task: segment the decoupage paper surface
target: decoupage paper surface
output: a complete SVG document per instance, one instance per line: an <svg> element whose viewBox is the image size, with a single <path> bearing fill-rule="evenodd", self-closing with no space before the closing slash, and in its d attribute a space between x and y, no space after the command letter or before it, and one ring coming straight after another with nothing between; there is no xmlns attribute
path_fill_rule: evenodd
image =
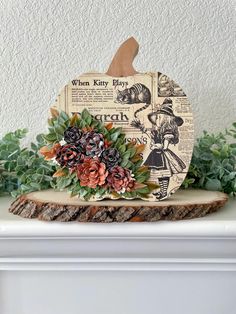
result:
<svg viewBox="0 0 236 314"><path fill-rule="evenodd" d="M71 81L64 87L58 97L54 106L55 107L68 113L80 113L85 107L95 117L105 123L112 122L115 127L121 127L126 135L126 141L134 140L139 144L145 144L146 146L143 155L143 164L147 165L151 171L151 175L150 180L158 183L160 187L150 195L150 200L160 200L165 198L174 193L181 185L187 173L191 159L194 139L193 126L193 118L190 104L184 92L175 82L165 75L156 71L155 73L138 74L128 77L111 77L105 74L95 73L86 73Z"/></svg>

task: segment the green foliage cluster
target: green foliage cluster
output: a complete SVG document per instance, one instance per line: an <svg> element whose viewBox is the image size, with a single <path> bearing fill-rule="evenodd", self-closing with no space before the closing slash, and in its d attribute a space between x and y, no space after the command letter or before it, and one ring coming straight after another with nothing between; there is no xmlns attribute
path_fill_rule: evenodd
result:
<svg viewBox="0 0 236 314"><path fill-rule="evenodd" d="M48 119L48 126L49 124L48 132L49 133L43 136L45 140L45 146L47 143L54 144L52 143L57 143L63 140L65 130L70 126L71 120L68 114L63 111L62 110L59 114L55 109L52 109L52 118Z"/></svg>
<svg viewBox="0 0 236 314"><path fill-rule="evenodd" d="M14 196L38 190L49 188L52 180L52 174L55 170L54 166L49 164L44 159L39 153L40 147L45 144L45 142L42 135L38 135L36 139L36 143L31 143L31 148L22 148L20 142L27 134L27 129L23 129L6 134L0 141L0 194L10 193Z"/></svg>
<svg viewBox="0 0 236 314"><path fill-rule="evenodd" d="M74 121L65 113L61 113L49 120L49 133L46 135L38 135L36 139L36 143L31 143L31 148L21 147L21 140L28 134L26 129L19 130L6 134L0 141L0 194L10 193L14 196L51 187L62 189L66 188L70 186L73 194L78 194L78 189L82 188L81 193L90 197L91 190L84 190L84 187L79 187L78 182L75 178L75 174L65 173L65 176L54 178L52 177L56 170L56 166L48 161L45 161L43 156L39 153L39 149L46 144L45 139L52 144L63 139L64 130L72 123L74 123L82 128L88 126L96 126L101 133L105 133L108 138L114 142L114 146L118 149L122 156L122 166L129 168L135 175L138 182L143 184L147 179L147 173L140 170L141 160L135 159L137 152L132 144L124 144L124 136L119 128L114 128L107 130L101 122L92 120L91 116L84 111L82 118ZM189 171L182 187L187 188L188 187L222 191L230 195L236 195L236 123L233 123L232 128L223 132L216 134L211 134L204 132L195 145ZM139 191L140 195L144 195L148 192L147 188L142 187ZM101 189L99 192L101 195L106 192ZM127 193L126 197L133 197L133 195ZM73 180L78 183L73 185Z"/></svg>
<svg viewBox="0 0 236 314"><path fill-rule="evenodd" d="M216 190L224 192L232 196L236 196L236 123L233 123L231 128L223 133L214 134L210 134L205 131L202 136L198 139L193 151L193 155L188 174L183 184L183 187L188 188L188 187L199 188L210 190Z"/></svg>

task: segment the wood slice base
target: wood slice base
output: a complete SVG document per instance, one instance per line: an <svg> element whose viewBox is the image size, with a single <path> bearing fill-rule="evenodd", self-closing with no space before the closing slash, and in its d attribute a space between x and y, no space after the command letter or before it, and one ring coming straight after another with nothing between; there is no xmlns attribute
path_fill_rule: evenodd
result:
<svg viewBox="0 0 236 314"><path fill-rule="evenodd" d="M13 202L9 210L13 214L26 218L36 218L47 221L59 221L66 222L70 221L87 222L124 222L128 221L133 222L140 222L147 221L152 222L160 220L178 220L195 218L204 216L215 211L220 208L226 203L228 198L226 194L219 192L200 190L180 190L167 200L156 202L148 202L140 200L104 200L96 202L89 202L81 201L76 198L70 198L69 194L65 192L57 192L53 190L45 190L31 193L20 197Z"/></svg>

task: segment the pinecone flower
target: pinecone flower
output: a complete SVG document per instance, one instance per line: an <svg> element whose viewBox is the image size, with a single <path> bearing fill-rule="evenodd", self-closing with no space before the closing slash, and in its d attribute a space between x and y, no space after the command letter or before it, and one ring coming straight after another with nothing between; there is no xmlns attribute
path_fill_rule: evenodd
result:
<svg viewBox="0 0 236 314"><path fill-rule="evenodd" d="M56 157L56 161L63 167L73 168L79 164L83 160L84 156L79 150L76 146L69 144L61 147L61 148L57 153Z"/></svg>
<svg viewBox="0 0 236 314"><path fill-rule="evenodd" d="M108 148L103 151L101 155L101 161L105 163L106 167L109 169L117 165L120 160L120 154L118 150L114 148Z"/></svg>
<svg viewBox="0 0 236 314"><path fill-rule="evenodd" d="M107 179L108 184L117 192L120 193L129 192L133 189L135 184L135 180L132 178L130 170L123 168L117 165L111 169Z"/></svg>
<svg viewBox="0 0 236 314"><path fill-rule="evenodd" d="M94 131L91 131L86 133L80 138L79 144L81 148L83 153L89 156L100 156L102 152L104 149L104 139L103 135Z"/></svg>
<svg viewBox="0 0 236 314"><path fill-rule="evenodd" d="M82 135L82 131L77 127L74 126L67 128L64 133L64 139L66 142L66 143L70 144L74 144L74 145L78 144L80 139Z"/></svg>
<svg viewBox="0 0 236 314"><path fill-rule="evenodd" d="M77 168L77 175L81 186L87 186L91 188L96 188L97 186L101 186L105 184L105 181L108 174L105 164L99 161L98 157L91 158L86 156L82 164L80 164Z"/></svg>

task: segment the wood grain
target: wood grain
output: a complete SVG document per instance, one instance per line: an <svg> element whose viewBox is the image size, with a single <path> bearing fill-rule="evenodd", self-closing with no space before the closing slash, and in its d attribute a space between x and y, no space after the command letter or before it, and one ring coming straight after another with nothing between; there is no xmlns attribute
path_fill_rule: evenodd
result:
<svg viewBox="0 0 236 314"><path fill-rule="evenodd" d="M116 53L112 61L106 74L110 76L117 77L122 77L131 76L137 73L138 73L134 68L132 64L133 61L138 52L139 46L136 40L132 37L131 37L123 43L119 48Z"/></svg>
<svg viewBox="0 0 236 314"><path fill-rule="evenodd" d="M70 198L69 194L65 192L57 192L53 190L34 192L20 197L13 202L9 210L13 214L26 218L36 218L47 221L57 221L68 222L68 221L109 223L112 222L142 222L147 221L152 222L162 220L178 220L195 218L204 216L217 210L223 206L227 202L228 198L226 194L218 192L199 190L180 190L173 195L169 199L159 202L149 202L141 200L104 200L97 202L89 202L81 201L76 198Z"/></svg>

